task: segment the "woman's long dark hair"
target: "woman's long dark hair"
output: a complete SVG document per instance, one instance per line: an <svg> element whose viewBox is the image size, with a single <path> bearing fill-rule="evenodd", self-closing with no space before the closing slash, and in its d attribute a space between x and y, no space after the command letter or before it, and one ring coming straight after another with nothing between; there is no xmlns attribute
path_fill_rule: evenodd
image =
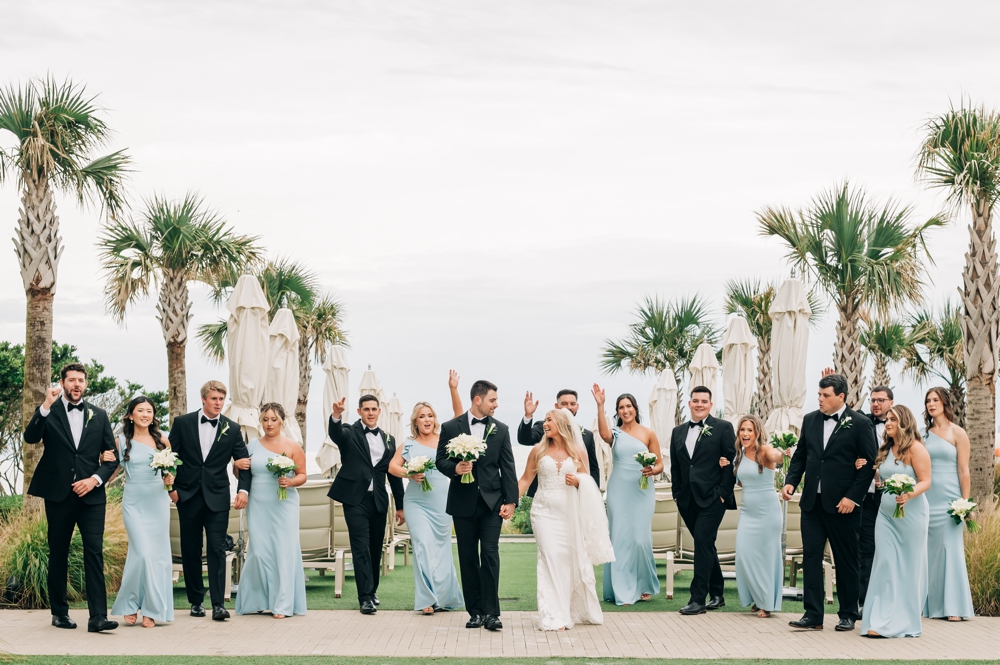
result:
<svg viewBox="0 0 1000 665"><path fill-rule="evenodd" d="M955 417L951 402L950 393L946 388L938 386L930 388L925 395L925 408L923 413L927 433L934 425L934 420L929 414L926 405L927 399L932 393L936 394L942 403L943 409L943 414L950 423L954 423Z"/></svg>
<svg viewBox="0 0 1000 665"><path fill-rule="evenodd" d="M619 396L616 401L616 423L618 427L622 426L623 422L621 418L618 414L618 408L622 400L627 399L629 400L635 412L635 421L637 425L641 423L637 402L634 396L628 393L626 393Z"/></svg>
<svg viewBox="0 0 1000 665"><path fill-rule="evenodd" d="M148 403L153 408L154 416L148 428L149 433L152 437L157 450L162 450L167 447L162 441L162 437L156 417L156 406L148 396L141 395L134 398L128 405L123 421L123 436L125 440L125 444L124 453L122 457L123 461L128 461L130 456L131 442L135 432L135 426L132 415L137 406L144 403Z"/></svg>

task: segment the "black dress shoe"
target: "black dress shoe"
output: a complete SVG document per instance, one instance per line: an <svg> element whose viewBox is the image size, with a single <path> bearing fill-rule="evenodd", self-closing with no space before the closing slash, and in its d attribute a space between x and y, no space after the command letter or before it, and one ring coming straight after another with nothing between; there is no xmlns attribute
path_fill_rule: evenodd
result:
<svg viewBox="0 0 1000 665"><path fill-rule="evenodd" d="M203 617L206 615L204 607L202 604L192 604L190 611L190 616L195 617Z"/></svg>
<svg viewBox="0 0 1000 665"><path fill-rule="evenodd" d="M725 600L724 596L713 596L705 606L706 610L715 610L725 606Z"/></svg>
<svg viewBox="0 0 1000 665"><path fill-rule="evenodd" d="M823 630L823 624L821 623L817 624L803 617L802 619L791 621L789 621L789 626L800 629L813 630Z"/></svg>
<svg viewBox="0 0 1000 665"><path fill-rule="evenodd" d="M360 605L360 612L367 615L374 614L378 611L373 601L369 600L364 600Z"/></svg>
<svg viewBox="0 0 1000 665"><path fill-rule="evenodd" d="M58 616L53 614L52 619L52 626L65 629L73 629L77 628L77 624L67 615Z"/></svg>
<svg viewBox="0 0 1000 665"><path fill-rule="evenodd" d="M223 621L230 618L230 614L224 606L220 605L213 605L212 619L216 621Z"/></svg>
<svg viewBox="0 0 1000 665"><path fill-rule="evenodd" d="M118 623L115 621L110 621L104 616L96 616L89 619L88 624L88 632L101 632L109 630L113 630L118 627Z"/></svg>
<svg viewBox="0 0 1000 665"><path fill-rule="evenodd" d="M493 631L497 631L502 629L502 623L498 616L491 615L486 617L483 626L488 630Z"/></svg>
<svg viewBox="0 0 1000 665"><path fill-rule="evenodd" d="M472 615L469 620L466 624L466 628L474 629L483 627L484 622L484 617L481 615Z"/></svg>
<svg viewBox="0 0 1000 665"><path fill-rule="evenodd" d="M835 627L835 630L841 632L849 632L854 630L855 626L855 620L847 618L843 618L845 619L841 619Z"/></svg>
<svg viewBox="0 0 1000 665"><path fill-rule="evenodd" d="M703 614L706 613L706 606L698 603L691 602L679 610L679 613L686 616Z"/></svg>

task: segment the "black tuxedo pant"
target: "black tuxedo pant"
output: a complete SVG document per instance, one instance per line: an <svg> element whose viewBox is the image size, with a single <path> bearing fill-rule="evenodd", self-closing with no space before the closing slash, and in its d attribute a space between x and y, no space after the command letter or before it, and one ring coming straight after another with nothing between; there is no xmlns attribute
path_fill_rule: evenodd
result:
<svg viewBox="0 0 1000 665"><path fill-rule="evenodd" d="M467 611L472 616L499 616L499 578L500 570L499 547L499 537L503 521L497 510L490 508L480 496L477 501L475 513L468 517L453 517L454 521L462 582L463 594Z"/></svg>
<svg viewBox="0 0 1000 665"><path fill-rule="evenodd" d="M690 588L690 603L705 604L707 595L714 597L724 595L724 582L716 546L718 531L726 511L725 504L721 501L714 501L707 507L701 507L691 499L685 507L678 506L678 510L694 540L694 557L693 576Z"/></svg>
<svg viewBox="0 0 1000 665"><path fill-rule="evenodd" d="M875 527L881 500L881 492L867 493L862 505L861 523L859 537L860 571L859 603L862 607L865 603L873 562L875 550Z"/></svg>
<svg viewBox="0 0 1000 665"><path fill-rule="evenodd" d="M178 503L177 507L180 526L182 565L188 602L192 605L203 604L205 593L202 571L202 561L203 543L207 549L206 555L208 572L210 600L213 606L224 605L224 594L226 575L226 538L229 519L229 511L214 511L208 508L200 489L196 494Z"/></svg>
<svg viewBox="0 0 1000 665"><path fill-rule="evenodd" d="M369 600L373 600L378 588L380 576L382 551L384 546L385 533L387 522L387 508L381 511L376 507L373 492L367 492L361 503L356 505L344 505L344 515L348 530L359 604Z"/></svg>
<svg viewBox="0 0 1000 665"><path fill-rule="evenodd" d="M860 584L859 539L863 508L857 507L849 514L829 513L822 508L821 496L817 494L815 503L811 510L803 510L801 514L801 533L803 544L803 590L804 618L813 623L822 624L824 617L824 582L823 560L826 542L830 543L835 568L837 596L839 605L838 615L842 619L860 620L858 601Z"/></svg>
<svg viewBox="0 0 1000 665"><path fill-rule="evenodd" d="M69 612L67 594L69 550L75 527L79 528L82 541L85 584L89 612L91 617L107 615L107 600L104 574L103 551L103 540L105 525L105 503L91 504L84 503L79 496L72 492L62 501L45 500L49 553L47 583L51 614L55 616L66 616Z"/></svg>

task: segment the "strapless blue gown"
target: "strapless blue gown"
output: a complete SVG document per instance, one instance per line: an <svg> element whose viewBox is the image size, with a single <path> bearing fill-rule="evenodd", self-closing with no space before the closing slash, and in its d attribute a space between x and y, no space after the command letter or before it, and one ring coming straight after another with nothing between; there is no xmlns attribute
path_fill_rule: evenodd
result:
<svg viewBox="0 0 1000 665"><path fill-rule="evenodd" d="M866 635L870 629L885 637L915 637L921 634L921 614L927 597L927 542L929 511L925 493L906 502L904 518L892 517L896 506L895 495L883 492L875 529L875 553L862 621L861 634ZM884 480L895 474L905 474L917 479L913 468L895 460L892 450L878 469L880 478Z"/></svg>
<svg viewBox="0 0 1000 665"><path fill-rule="evenodd" d="M240 581L235 607L236 614L247 614L264 611L287 616L306 614L305 581L299 537L299 498L296 488L287 488L288 499L278 500L278 477L265 468L269 459L278 456L262 446L256 438L249 443L248 448L251 458L252 488L249 494L247 513L249 539L246 560Z"/></svg>
<svg viewBox="0 0 1000 665"><path fill-rule="evenodd" d="M958 476L956 446L929 431L925 437L925 445L932 460L932 485L925 494L930 508L928 539L928 595L924 615L930 618L941 618L951 616L970 618L974 613L964 551L965 524L956 524L948 512L951 502L962 497Z"/></svg>
<svg viewBox="0 0 1000 665"><path fill-rule="evenodd" d="M781 547L781 526L782 518L780 501L774 487L775 470L764 467L762 472L758 472L758 466L753 460L744 458L737 471L737 478L742 486L742 498L736 538L736 577L741 607L754 604L760 609L770 612L781 611L784 571L784 562Z"/></svg>
<svg viewBox="0 0 1000 665"><path fill-rule="evenodd" d="M120 462L126 479L122 501L122 515L128 538L128 551L120 588L111 611L112 616L138 614L160 622L170 622L174 617L171 549L169 536L170 500L159 471L149 468L150 458L156 449L133 440L129 460ZM124 455L124 445L120 444L121 455Z"/></svg>
<svg viewBox="0 0 1000 665"><path fill-rule="evenodd" d="M652 479L646 491L639 488L642 468L634 458L637 453L647 453L648 449L641 441L615 427L612 451L613 468L607 483L606 501L611 542L616 560L604 565L603 582L603 596L605 601L623 605L635 604L645 592L656 596L660 589L652 547L652 521L655 510L655 492Z"/></svg>

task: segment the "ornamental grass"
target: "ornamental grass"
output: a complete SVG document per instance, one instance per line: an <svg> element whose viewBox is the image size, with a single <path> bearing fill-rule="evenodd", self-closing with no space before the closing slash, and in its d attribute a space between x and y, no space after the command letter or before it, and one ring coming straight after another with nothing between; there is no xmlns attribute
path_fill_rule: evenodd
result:
<svg viewBox="0 0 1000 665"><path fill-rule="evenodd" d="M969 579L975 613L984 616L1000 616L1000 506L996 506L992 511L987 512L981 511L977 517L980 529L976 534L966 532L965 541L965 549Z"/></svg>

